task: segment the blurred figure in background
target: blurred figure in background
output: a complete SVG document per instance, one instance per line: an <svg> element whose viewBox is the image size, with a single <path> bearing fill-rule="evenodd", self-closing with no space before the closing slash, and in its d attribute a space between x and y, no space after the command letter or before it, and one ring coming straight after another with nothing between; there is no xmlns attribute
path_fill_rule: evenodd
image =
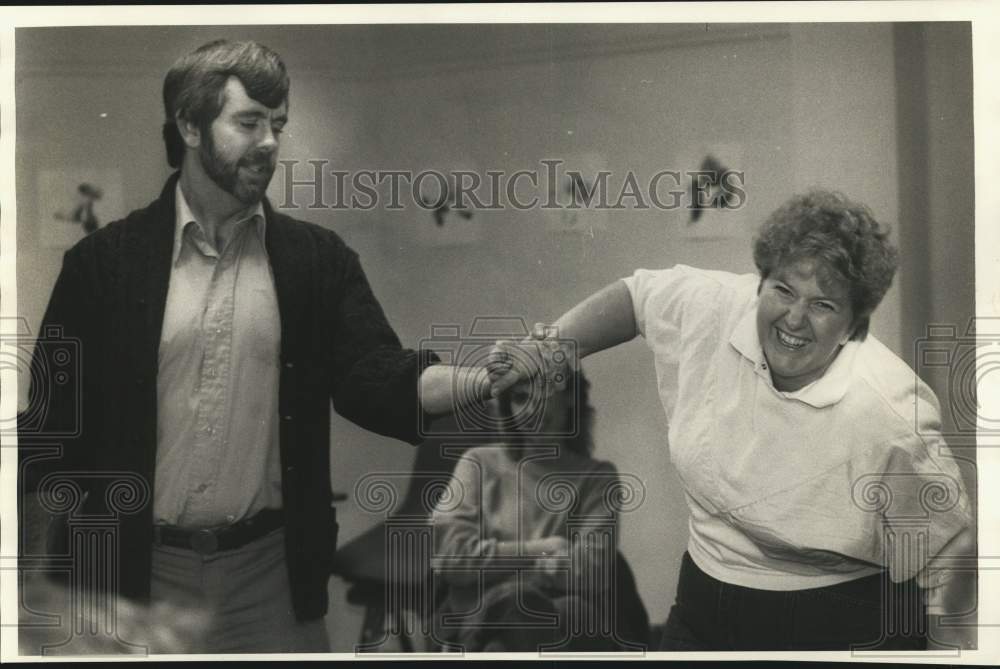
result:
<svg viewBox="0 0 1000 669"><path fill-rule="evenodd" d="M440 637L470 652L537 652L542 649L611 651L623 648L619 642L645 643L648 633L648 620L630 571L618 554L618 511L615 500L619 478L613 463L593 458L593 408L589 401L589 381L578 372L559 390L548 395L538 379L521 381L493 404L503 418L508 436L503 443L470 448L458 461L447 491L433 513L437 575L447 586L436 616ZM596 624L597 633L571 635L570 620L583 625ZM600 630L614 617L618 639L603 635ZM461 617L461 621L442 625L443 616Z"/></svg>

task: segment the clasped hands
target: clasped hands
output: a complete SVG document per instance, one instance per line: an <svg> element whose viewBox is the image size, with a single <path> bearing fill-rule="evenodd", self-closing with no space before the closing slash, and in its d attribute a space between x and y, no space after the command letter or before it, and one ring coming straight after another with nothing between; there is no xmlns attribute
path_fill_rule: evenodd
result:
<svg viewBox="0 0 1000 669"><path fill-rule="evenodd" d="M530 335L519 342L511 340L499 340L491 350L486 365L490 383L491 396L495 398L502 395L518 383L528 381L539 383L545 396L565 390L577 363L575 352L567 341L558 339L557 327L537 322Z"/></svg>
<svg viewBox="0 0 1000 669"><path fill-rule="evenodd" d="M583 583L595 583L604 572L606 561L614 558L609 556L598 546L578 536L570 540L560 535L553 535L531 540L526 547L529 553L534 556L536 578L540 579L547 587L558 589L583 587ZM577 566L571 568L570 563Z"/></svg>

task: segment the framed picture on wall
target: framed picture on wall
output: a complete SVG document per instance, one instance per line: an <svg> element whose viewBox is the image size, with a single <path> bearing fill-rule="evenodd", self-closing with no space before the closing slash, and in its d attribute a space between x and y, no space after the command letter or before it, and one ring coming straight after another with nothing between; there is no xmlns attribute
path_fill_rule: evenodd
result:
<svg viewBox="0 0 1000 669"><path fill-rule="evenodd" d="M113 168L68 167L41 170L38 177L39 219L39 241L41 246L49 248L69 248L85 236L124 214L122 177L121 170Z"/></svg>

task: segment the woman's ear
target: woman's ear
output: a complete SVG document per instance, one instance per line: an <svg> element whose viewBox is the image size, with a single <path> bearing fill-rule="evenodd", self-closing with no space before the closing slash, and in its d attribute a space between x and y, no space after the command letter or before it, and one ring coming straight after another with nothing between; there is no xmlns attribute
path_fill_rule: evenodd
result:
<svg viewBox="0 0 1000 669"><path fill-rule="evenodd" d="M840 345L843 346L853 339L863 325L863 318L856 318L853 322L840 342Z"/></svg>

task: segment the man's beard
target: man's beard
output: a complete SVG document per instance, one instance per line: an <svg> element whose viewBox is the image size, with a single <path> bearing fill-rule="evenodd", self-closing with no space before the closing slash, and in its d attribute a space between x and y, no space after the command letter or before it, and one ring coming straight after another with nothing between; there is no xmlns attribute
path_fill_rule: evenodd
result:
<svg viewBox="0 0 1000 669"><path fill-rule="evenodd" d="M229 161L218 152L210 132L203 134L205 141L199 150L200 162L205 172L218 187L232 195L243 204L252 205L262 201L275 168L270 152L258 152L245 155L235 162ZM259 170L259 178L241 176L240 168L246 168L252 172L254 167Z"/></svg>

